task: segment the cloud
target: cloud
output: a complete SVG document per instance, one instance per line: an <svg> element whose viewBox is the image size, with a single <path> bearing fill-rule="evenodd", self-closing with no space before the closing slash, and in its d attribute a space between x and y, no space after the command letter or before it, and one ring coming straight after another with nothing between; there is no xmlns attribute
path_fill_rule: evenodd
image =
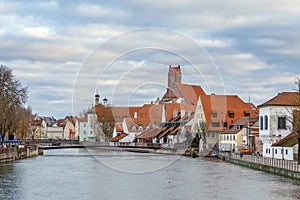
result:
<svg viewBox="0 0 300 200"><path fill-rule="evenodd" d="M223 93L238 94L246 101L249 95L256 104L266 101L278 92L291 90L295 78L300 76L299 66L300 60L300 45L299 34L300 4L298 0L276 1L271 3L267 0L257 1L224 1L216 2L201 0L167 2L155 0L148 3L134 0L124 2L88 1L83 2L65 1L38 1L34 0L25 2L19 1L0 1L0 63L13 67L15 74L23 84L29 86L29 103L37 113L62 117L72 112L72 101L86 102L77 106L75 111L81 111L93 103L93 94L98 91L104 96L108 96L114 104L129 104L147 103L162 94L167 82L168 65L182 65L184 82L201 86L209 93ZM125 37L117 34L144 27L162 27L160 35L150 31ZM177 31L177 34L166 34L168 29ZM81 88L79 95L75 93L77 88ZM111 39L114 45L107 45ZM195 43L186 42L191 38Z"/></svg>

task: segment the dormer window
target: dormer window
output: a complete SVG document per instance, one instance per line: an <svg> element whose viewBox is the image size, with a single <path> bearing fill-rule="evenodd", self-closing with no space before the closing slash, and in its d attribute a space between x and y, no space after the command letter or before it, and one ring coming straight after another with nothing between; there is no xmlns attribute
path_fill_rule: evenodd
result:
<svg viewBox="0 0 300 200"><path fill-rule="evenodd" d="M143 130L143 127L141 126L139 126L138 130L141 131Z"/></svg>
<svg viewBox="0 0 300 200"><path fill-rule="evenodd" d="M146 129L146 131L150 130L150 126L147 126Z"/></svg>
<svg viewBox="0 0 300 200"><path fill-rule="evenodd" d="M136 126L132 126L132 128L130 128L134 131L136 131Z"/></svg>
<svg viewBox="0 0 300 200"><path fill-rule="evenodd" d="M220 127L220 122L216 121L212 121L211 124L212 127Z"/></svg>
<svg viewBox="0 0 300 200"><path fill-rule="evenodd" d="M216 111L212 111L212 118L217 118L218 116Z"/></svg>
<svg viewBox="0 0 300 200"><path fill-rule="evenodd" d="M178 115L178 111L177 110L173 110L173 118L174 118Z"/></svg>
<svg viewBox="0 0 300 200"><path fill-rule="evenodd" d="M248 111L244 111L244 116L246 117L250 117L250 112Z"/></svg>
<svg viewBox="0 0 300 200"><path fill-rule="evenodd" d="M229 118L234 118L234 112L230 110L228 111L229 115Z"/></svg>

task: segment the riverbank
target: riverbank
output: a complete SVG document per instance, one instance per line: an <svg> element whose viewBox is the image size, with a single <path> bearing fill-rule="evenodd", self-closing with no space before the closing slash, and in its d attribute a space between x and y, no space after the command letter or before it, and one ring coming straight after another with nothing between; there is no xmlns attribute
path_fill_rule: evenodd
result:
<svg viewBox="0 0 300 200"><path fill-rule="evenodd" d="M39 154L38 147L37 145L27 145L21 148L15 147L1 148L0 151L0 163L10 162L13 161L17 160L24 159L37 156Z"/></svg>
<svg viewBox="0 0 300 200"><path fill-rule="evenodd" d="M270 173L279 175L295 179L300 180L300 165L296 163L298 162L286 160L282 160L270 158L260 157L261 156L244 155L241 159L240 156L236 154L231 153L233 154L220 153L217 157L228 162L242 166L248 167L254 169L264 171Z"/></svg>

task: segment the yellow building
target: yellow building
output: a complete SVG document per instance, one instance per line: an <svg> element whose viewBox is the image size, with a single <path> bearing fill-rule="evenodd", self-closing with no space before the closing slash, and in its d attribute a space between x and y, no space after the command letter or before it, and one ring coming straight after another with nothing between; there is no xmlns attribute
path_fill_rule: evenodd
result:
<svg viewBox="0 0 300 200"><path fill-rule="evenodd" d="M236 151L241 147L248 148L249 144L249 128L253 121L258 120L255 118L251 118L250 121L248 117L242 117L232 124L226 130L222 131L222 132L219 137L220 145L220 150L225 151L232 151L233 149Z"/></svg>

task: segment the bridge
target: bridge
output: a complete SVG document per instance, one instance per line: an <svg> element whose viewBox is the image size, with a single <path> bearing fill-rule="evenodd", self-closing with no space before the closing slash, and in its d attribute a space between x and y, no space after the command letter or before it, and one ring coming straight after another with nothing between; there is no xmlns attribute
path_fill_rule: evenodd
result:
<svg viewBox="0 0 300 200"><path fill-rule="evenodd" d="M53 139L28 139L24 141L27 144L37 144L39 148L40 149L44 150L49 149L53 149L70 148L84 148L84 145L80 144L79 141L80 140L71 140Z"/></svg>

